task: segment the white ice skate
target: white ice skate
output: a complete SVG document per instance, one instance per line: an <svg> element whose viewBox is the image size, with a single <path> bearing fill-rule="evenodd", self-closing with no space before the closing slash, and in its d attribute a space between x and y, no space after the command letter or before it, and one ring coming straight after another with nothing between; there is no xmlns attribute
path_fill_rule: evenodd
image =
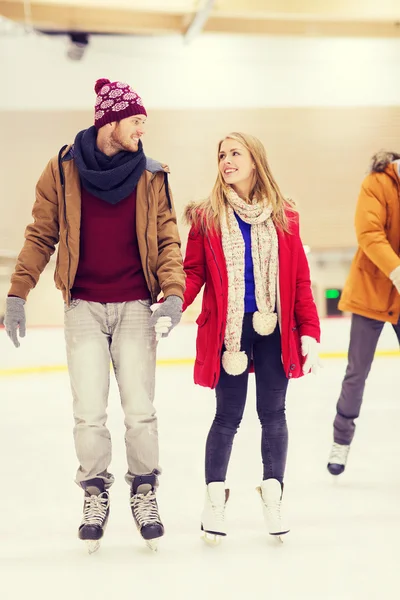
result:
<svg viewBox="0 0 400 600"><path fill-rule="evenodd" d="M289 529L282 516L282 487L280 482L275 479L267 479L262 482L261 486L257 488L262 501L263 512L265 521L270 535L275 536L278 541L283 542L282 536L288 533Z"/></svg>
<svg viewBox="0 0 400 600"><path fill-rule="evenodd" d="M213 482L206 485L205 502L201 522L201 528L204 533L203 538L206 543L214 546L219 544L222 538L226 536L227 532L225 520L225 510L229 495L229 490L225 488L225 482Z"/></svg>
<svg viewBox="0 0 400 600"><path fill-rule="evenodd" d="M330 456L328 462L327 468L330 473L335 476L342 474L344 471L346 466L348 455L350 449L350 445L342 445L335 442L332 447Z"/></svg>

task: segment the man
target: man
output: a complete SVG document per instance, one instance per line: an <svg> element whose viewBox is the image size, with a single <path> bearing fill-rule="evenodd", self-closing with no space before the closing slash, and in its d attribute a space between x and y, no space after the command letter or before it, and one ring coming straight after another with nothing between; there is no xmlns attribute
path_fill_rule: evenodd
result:
<svg viewBox="0 0 400 600"><path fill-rule="evenodd" d="M363 182L356 211L355 223L358 242L358 249L353 261L350 273L341 297L339 309L352 312L352 319L347 369L337 407L337 413L334 423L334 442L328 464L328 469L332 475L339 475L344 471L350 447L355 431L355 419L359 416L366 379L369 373L378 341L385 322L391 323L400 342L400 184L400 154L381 152L373 157L372 170Z"/></svg>
<svg viewBox="0 0 400 600"><path fill-rule="evenodd" d="M74 437L79 466L76 481L85 490L83 516L78 536L89 543L89 551L97 550L108 519L110 502L108 491L114 480L108 469L111 459L111 439L106 424L111 359L118 384L125 417L128 471L125 478L130 486L130 500L133 517L142 536L153 549L164 531L155 496L160 471L156 415L153 404L156 360L156 335L165 337L180 321L185 280L175 213L168 186L167 174L161 165L145 156L141 140L144 133L147 114L140 98L128 84L101 79L95 84L96 98L94 126L77 134L74 145L64 147L48 164L38 182L33 210L34 222L26 228L26 240L18 259L7 301L6 329L15 346L19 346L17 329L21 338L25 335L25 301L59 243L55 276L56 287L62 291L65 303L65 335L75 423ZM152 315L150 308L161 291L165 300Z"/></svg>

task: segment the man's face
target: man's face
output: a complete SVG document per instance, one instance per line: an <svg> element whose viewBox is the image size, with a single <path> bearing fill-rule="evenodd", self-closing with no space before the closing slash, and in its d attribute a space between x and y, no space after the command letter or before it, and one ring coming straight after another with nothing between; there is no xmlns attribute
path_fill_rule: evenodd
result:
<svg viewBox="0 0 400 600"><path fill-rule="evenodd" d="M111 140L114 147L120 151L136 152L138 150L139 140L145 133L146 115L136 115L134 116L128 117L118 122L116 122L111 134Z"/></svg>

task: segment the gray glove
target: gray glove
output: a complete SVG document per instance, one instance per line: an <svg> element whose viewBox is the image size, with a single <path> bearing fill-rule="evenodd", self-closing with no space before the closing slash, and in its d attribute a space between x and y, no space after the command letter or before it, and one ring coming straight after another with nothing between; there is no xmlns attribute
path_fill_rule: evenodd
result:
<svg viewBox="0 0 400 600"><path fill-rule="evenodd" d="M7 298L6 305L6 312L4 322L5 329L7 334L17 348L21 345L18 340L17 331L19 327L19 337L25 337L26 331L26 322L24 305L26 301L18 297L11 297L13 296Z"/></svg>
<svg viewBox="0 0 400 600"><path fill-rule="evenodd" d="M150 320L150 325L155 328L157 339L168 337L171 330L180 322L182 314L182 307L183 301L179 296L167 296L166 300L162 303L154 305L150 308L154 311Z"/></svg>

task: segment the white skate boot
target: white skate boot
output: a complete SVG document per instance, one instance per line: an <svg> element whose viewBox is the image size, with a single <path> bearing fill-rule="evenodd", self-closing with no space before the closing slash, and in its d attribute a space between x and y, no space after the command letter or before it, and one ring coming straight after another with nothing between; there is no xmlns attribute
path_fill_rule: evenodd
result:
<svg viewBox="0 0 400 600"><path fill-rule="evenodd" d="M267 479L262 482L261 486L257 488L257 490L261 496L264 518L270 535L275 536L279 541L283 541L282 536L288 533L289 529L282 516L281 506L282 504L282 487L280 482L275 479Z"/></svg>
<svg viewBox="0 0 400 600"><path fill-rule="evenodd" d="M342 474L344 471L346 466L348 455L350 449L350 445L342 445L335 442L332 447L327 467L330 473L335 476Z"/></svg>
<svg viewBox="0 0 400 600"><path fill-rule="evenodd" d="M201 528L204 533L203 540L210 545L218 545L223 537L227 535L225 519L225 509L229 496L229 490L225 489L225 482L211 482L206 487L205 502L202 517Z"/></svg>

